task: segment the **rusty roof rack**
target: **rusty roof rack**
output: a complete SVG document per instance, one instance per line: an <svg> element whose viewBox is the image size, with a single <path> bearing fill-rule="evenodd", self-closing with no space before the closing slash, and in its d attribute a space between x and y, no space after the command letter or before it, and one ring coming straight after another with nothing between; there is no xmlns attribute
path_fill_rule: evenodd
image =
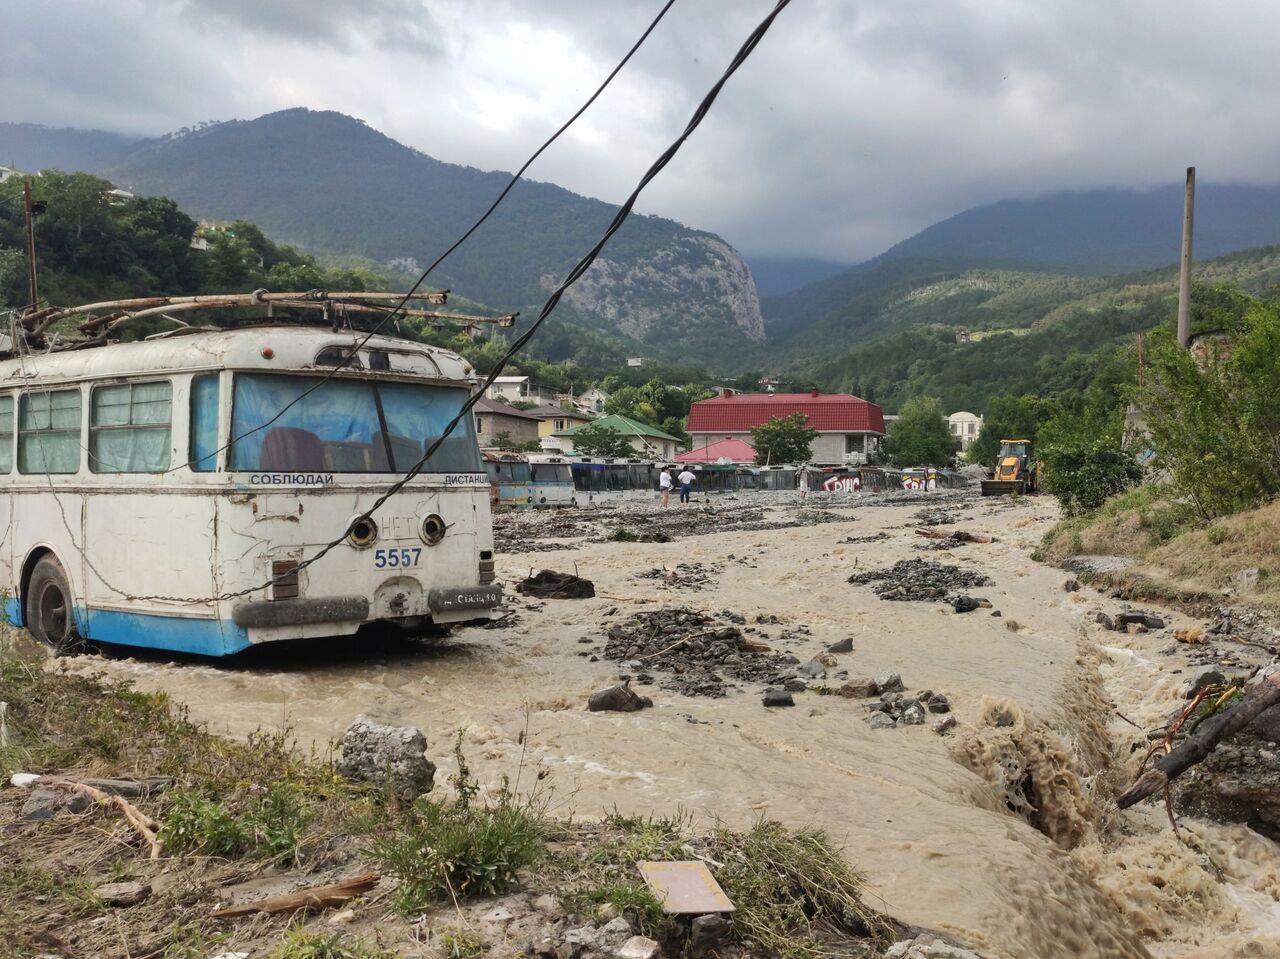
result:
<svg viewBox="0 0 1280 959"><path fill-rule="evenodd" d="M105 301L66 308L54 307L28 311L15 317L12 331L30 349L56 352L105 345L112 342L111 334L126 322L154 316L170 320L181 327L186 325L168 314L202 310L265 306L270 317L275 307L323 310L323 322L333 323L334 328L351 327L351 313L387 314L395 310L397 314L434 321L461 323L468 327L486 323L510 328L519 313L487 316L443 312L419 306L396 306L408 301L439 305L446 303L449 291L428 291L409 295L393 292L333 292L315 289L302 292L271 292L263 288L243 294L216 294L193 296L159 296ZM56 322L75 317L84 317L77 327L82 336L64 339L49 332ZM20 344L9 344L7 352L15 352Z"/></svg>

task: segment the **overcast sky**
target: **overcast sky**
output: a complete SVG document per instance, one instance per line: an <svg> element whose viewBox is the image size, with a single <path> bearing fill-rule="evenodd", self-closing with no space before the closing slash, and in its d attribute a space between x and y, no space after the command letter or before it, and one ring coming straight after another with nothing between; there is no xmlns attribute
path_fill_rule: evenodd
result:
<svg viewBox="0 0 1280 959"><path fill-rule="evenodd" d="M682 153L643 197L640 208L720 233L746 254L863 260L937 220L979 203L1061 189L1113 185L1140 187L1179 181L1184 167L1195 163L1203 180L1272 183L1280 180L1280 63L1280 3L1258 0L1207 5L1193 0L793 0ZM442 160L510 171L598 85L662 4L654 0L0 0L0 119L155 135L203 120L246 119L293 105L342 111ZM529 174L582 193L617 202L683 125L693 106L773 0L679 0L611 89Z"/></svg>

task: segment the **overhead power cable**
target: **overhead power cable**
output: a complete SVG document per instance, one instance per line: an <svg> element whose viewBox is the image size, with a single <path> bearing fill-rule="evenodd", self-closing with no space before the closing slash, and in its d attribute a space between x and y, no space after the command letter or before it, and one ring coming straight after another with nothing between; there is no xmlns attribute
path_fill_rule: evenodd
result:
<svg viewBox="0 0 1280 959"><path fill-rule="evenodd" d="M473 393L413 467L386 491L366 510L351 521L341 535L329 542L313 555L301 561L295 569L300 571L314 564L346 540L356 525L370 520L379 509L417 476L444 442L470 412L512 358L526 345L557 306L567 289L587 271L609 241L625 222L643 190L670 162L701 123L729 79L750 56L790 0L778 0L773 9L755 28L743 43L723 73L699 103L683 131L644 173L631 193L619 208L606 230L549 296L529 329L518 337L498 361L477 392ZM234 599L267 589L276 581L272 578L255 586L203 598L122 595L131 600L148 600L197 604Z"/></svg>
<svg viewBox="0 0 1280 959"><path fill-rule="evenodd" d="M350 359L403 310L405 306L435 269L482 226L520 180L529 168L599 97L648 38L676 1L667 0L646 29L604 80L570 118L566 121L525 161L482 215L456 240L425 269L411 288L390 311L351 348L342 361L317 382L289 402L267 421L229 439L226 444L208 455L215 456L232 447L235 443L272 425L300 401L321 387L346 366ZM189 464L180 464L176 469Z"/></svg>

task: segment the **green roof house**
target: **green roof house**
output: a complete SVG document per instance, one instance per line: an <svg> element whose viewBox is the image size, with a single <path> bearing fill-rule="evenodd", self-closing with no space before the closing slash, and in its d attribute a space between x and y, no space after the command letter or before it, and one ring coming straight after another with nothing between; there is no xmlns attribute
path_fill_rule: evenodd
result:
<svg viewBox="0 0 1280 959"><path fill-rule="evenodd" d="M610 414L594 421L552 434L562 452L572 455L574 434L586 429L610 428L628 439L637 456L650 459L671 461L681 451L682 441L652 426L619 414Z"/></svg>

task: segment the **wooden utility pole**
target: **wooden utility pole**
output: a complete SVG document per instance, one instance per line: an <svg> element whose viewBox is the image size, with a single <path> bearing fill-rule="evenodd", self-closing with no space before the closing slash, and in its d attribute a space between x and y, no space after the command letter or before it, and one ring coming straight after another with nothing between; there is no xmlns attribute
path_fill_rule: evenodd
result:
<svg viewBox="0 0 1280 959"><path fill-rule="evenodd" d="M1177 332L1179 344L1185 347L1189 345L1191 332L1190 325L1191 274L1195 179L1195 167L1188 167L1186 174L1183 229L1180 268Z"/></svg>
<svg viewBox="0 0 1280 959"><path fill-rule="evenodd" d="M33 227L33 207L30 180L25 180L23 189L26 238L26 255L28 268L29 290L29 309L33 310L37 308L38 296L34 236Z"/></svg>

